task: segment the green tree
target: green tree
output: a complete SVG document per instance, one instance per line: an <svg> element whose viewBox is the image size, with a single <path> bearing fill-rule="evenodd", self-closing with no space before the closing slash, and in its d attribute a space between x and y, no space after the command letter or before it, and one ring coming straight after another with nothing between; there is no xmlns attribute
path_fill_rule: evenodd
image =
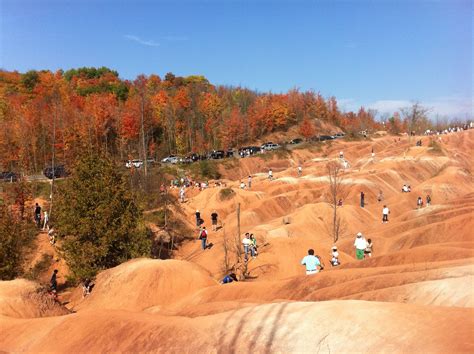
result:
<svg viewBox="0 0 474 354"><path fill-rule="evenodd" d="M0 280L10 280L21 274L22 270L22 263L24 251L31 243L34 233L34 228L26 222L23 222L16 218L6 205L0 203Z"/></svg>
<svg viewBox="0 0 474 354"><path fill-rule="evenodd" d="M115 266L134 257L150 255L151 241L142 220L142 212L135 202L131 193L128 189L126 181L110 160L94 155L88 155L79 159L72 176L60 190L57 204L55 208L55 226L60 237L64 240L61 249L72 273L73 278L80 279L91 277L101 270Z"/></svg>

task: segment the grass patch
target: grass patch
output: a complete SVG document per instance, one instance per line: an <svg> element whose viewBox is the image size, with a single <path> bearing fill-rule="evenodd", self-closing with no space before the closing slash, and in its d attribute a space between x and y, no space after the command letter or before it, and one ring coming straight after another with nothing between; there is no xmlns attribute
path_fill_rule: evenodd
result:
<svg viewBox="0 0 474 354"><path fill-rule="evenodd" d="M52 264L53 256L49 254L43 254L40 260L36 262L36 264L29 271L25 273L25 278L31 280L37 280L40 275L48 270L51 264Z"/></svg>
<svg viewBox="0 0 474 354"><path fill-rule="evenodd" d="M230 188L225 188L221 190L220 189L219 196L221 201L228 200L232 199L235 195L236 194L234 190Z"/></svg>
<svg viewBox="0 0 474 354"><path fill-rule="evenodd" d="M149 213L145 213L144 216L144 220L147 222L155 224L159 227L164 227L165 225L165 211L163 210L158 210Z"/></svg>
<svg viewBox="0 0 474 354"><path fill-rule="evenodd" d="M429 145L430 150L429 151L435 154L442 154L443 152L443 150L441 146L436 140L431 138L428 147Z"/></svg>

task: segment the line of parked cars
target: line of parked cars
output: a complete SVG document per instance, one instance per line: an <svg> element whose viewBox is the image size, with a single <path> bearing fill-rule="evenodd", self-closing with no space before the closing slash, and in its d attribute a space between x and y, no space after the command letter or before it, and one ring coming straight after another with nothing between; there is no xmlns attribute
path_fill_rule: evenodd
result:
<svg viewBox="0 0 474 354"><path fill-rule="evenodd" d="M0 181L7 182L16 182L19 178L18 174L14 173L16 172L7 171L3 171L5 172L0 172Z"/></svg>

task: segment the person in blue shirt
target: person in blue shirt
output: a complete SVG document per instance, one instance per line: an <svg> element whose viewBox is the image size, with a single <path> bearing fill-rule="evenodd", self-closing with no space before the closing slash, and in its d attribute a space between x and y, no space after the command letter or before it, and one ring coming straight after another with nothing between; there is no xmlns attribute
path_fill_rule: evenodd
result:
<svg viewBox="0 0 474 354"><path fill-rule="evenodd" d="M230 274L225 276L221 282L221 284L225 284L230 283L236 281L236 282L238 281L236 276L235 273L230 273Z"/></svg>
<svg viewBox="0 0 474 354"><path fill-rule="evenodd" d="M303 258L301 262L301 264L306 266L306 274L309 275L318 273L319 269L321 268L321 264L318 258L314 255L314 251L313 249L309 249L308 251L308 255Z"/></svg>

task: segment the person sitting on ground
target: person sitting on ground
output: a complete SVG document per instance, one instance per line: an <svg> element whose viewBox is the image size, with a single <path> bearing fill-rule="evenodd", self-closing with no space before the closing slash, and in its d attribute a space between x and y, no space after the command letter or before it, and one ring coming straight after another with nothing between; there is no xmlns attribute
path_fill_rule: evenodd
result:
<svg viewBox="0 0 474 354"><path fill-rule="evenodd" d="M370 258L372 256L373 246L372 240L370 238L367 240L367 244L366 247L364 251L364 256Z"/></svg>
<svg viewBox="0 0 474 354"><path fill-rule="evenodd" d="M56 241L55 236L55 232L53 227L50 228L48 224L48 233L49 241L51 245L54 245Z"/></svg>
<svg viewBox="0 0 474 354"><path fill-rule="evenodd" d="M402 192L407 193L408 193L409 189L408 191L408 187L405 183L402 188Z"/></svg>
<svg viewBox="0 0 474 354"><path fill-rule="evenodd" d="M199 238L201 241L202 248L204 251L207 247L207 240L208 234L205 226L203 226L199 234Z"/></svg>
<svg viewBox="0 0 474 354"><path fill-rule="evenodd" d="M314 257L314 252L313 248L308 250L308 255L303 258L301 262L301 264L306 266L306 275L310 275L318 273L320 268L321 268L321 264L319 260L315 255Z"/></svg>
<svg viewBox="0 0 474 354"><path fill-rule="evenodd" d="M249 237L252 243L250 246L251 257L256 258L257 254L258 254L257 249L257 241L254 235L252 234L251 233Z"/></svg>
<svg viewBox="0 0 474 354"><path fill-rule="evenodd" d="M211 215L212 231L217 231L217 227L218 215L216 211L215 209Z"/></svg>
<svg viewBox="0 0 474 354"><path fill-rule="evenodd" d="M231 273L227 275L226 275L221 282L221 284L226 284L234 282L238 282L238 281L237 277L235 273Z"/></svg>
<svg viewBox="0 0 474 354"><path fill-rule="evenodd" d="M360 231L359 233L358 231L354 244L356 251L356 259L360 260L364 259L364 252L367 246L367 242Z"/></svg>
<svg viewBox="0 0 474 354"><path fill-rule="evenodd" d="M342 207L343 205L343 200L341 199L339 199L337 205L337 206Z"/></svg>
<svg viewBox="0 0 474 354"><path fill-rule="evenodd" d="M390 210L389 209L385 204L382 211L383 215L382 223L388 223L388 215L390 214Z"/></svg>
<svg viewBox="0 0 474 354"><path fill-rule="evenodd" d="M427 207L431 205L431 199L430 195L427 195L426 198L426 205Z"/></svg>
<svg viewBox="0 0 474 354"><path fill-rule="evenodd" d="M240 187L241 189L245 189L246 187L245 183L241 181L240 182Z"/></svg>
<svg viewBox="0 0 474 354"><path fill-rule="evenodd" d="M340 265L339 258L338 260L339 255L338 251L337 246L333 246L332 248L331 257L331 265L334 266L338 266Z"/></svg>
<svg viewBox="0 0 474 354"><path fill-rule="evenodd" d="M84 298L89 295L93 285L91 280L87 278L83 281L82 287L83 289L83 298Z"/></svg>
<svg viewBox="0 0 474 354"><path fill-rule="evenodd" d="M340 159L344 159L344 155L343 151L340 151L339 156Z"/></svg>
<svg viewBox="0 0 474 354"><path fill-rule="evenodd" d="M58 270L56 269L54 269L52 276L50 280L50 290L55 296L57 293L57 289L58 285L57 280L57 276Z"/></svg>
<svg viewBox="0 0 474 354"><path fill-rule="evenodd" d="M417 208L419 209L423 207L423 199L420 197L422 196L418 197L417 202Z"/></svg>
<svg viewBox="0 0 474 354"><path fill-rule="evenodd" d="M38 203L35 203L34 214L34 219L36 224L38 228L41 226L41 205L40 207Z"/></svg>

